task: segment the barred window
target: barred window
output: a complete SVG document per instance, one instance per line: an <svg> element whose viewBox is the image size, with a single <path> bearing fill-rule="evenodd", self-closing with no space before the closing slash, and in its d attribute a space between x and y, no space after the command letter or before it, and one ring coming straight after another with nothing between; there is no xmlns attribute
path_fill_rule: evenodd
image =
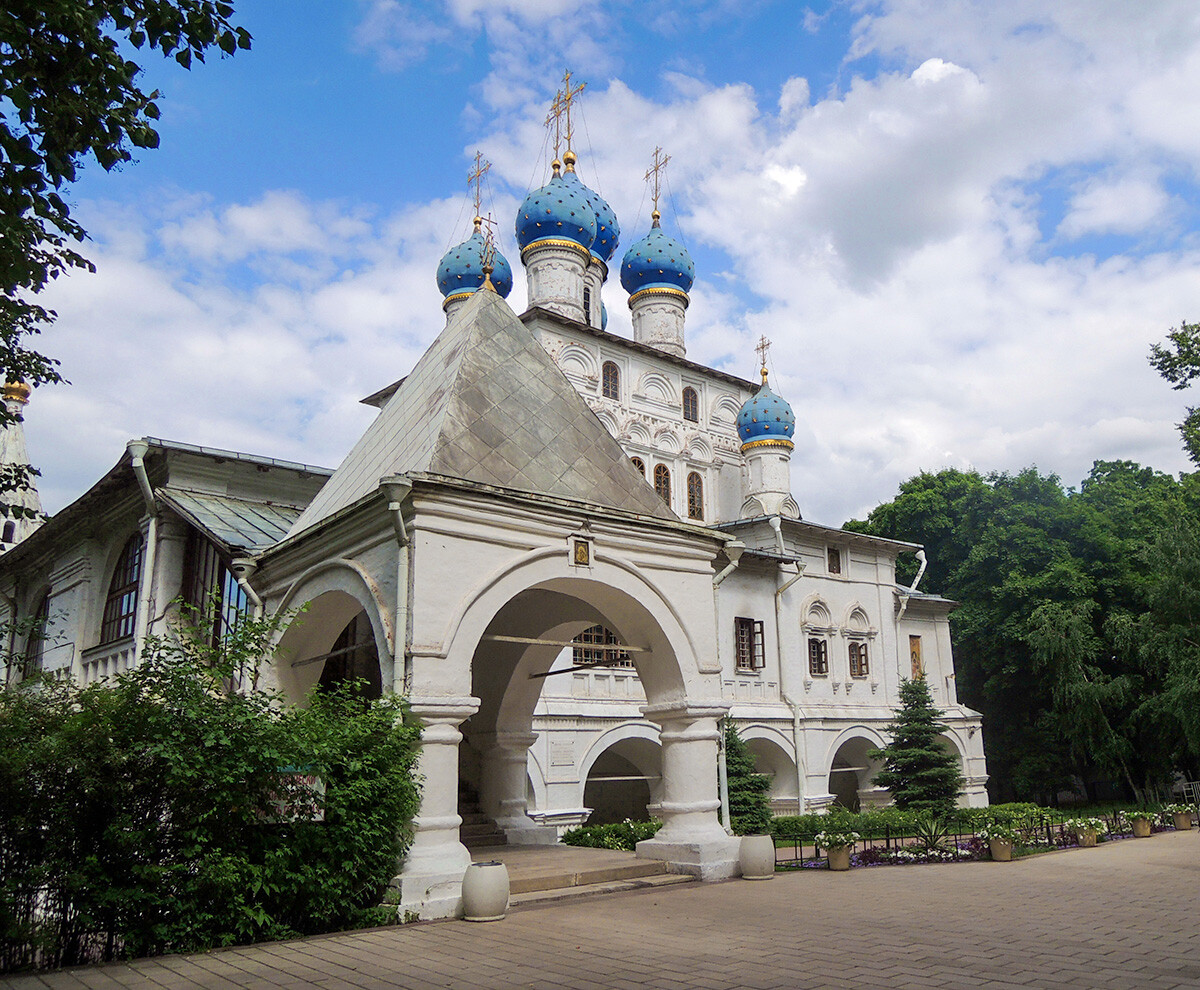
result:
<svg viewBox="0 0 1200 990"><path fill-rule="evenodd" d="M577 666L591 665L604 667L633 668L634 665L627 651L612 648L620 642L614 633L602 625L596 625L586 629L574 638L573 642L579 644L573 647L573 663Z"/></svg>
<svg viewBox="0 0 1200 990"><path fill-rule="evenodd" d="M739 671L756 671L765 668L763 621L738 616L735 620L735 644L736 666Z"/></svg>
<svg viewBox="0 0 1200 990"><path fill-rule="evenodd" d="M646 470L644 461L639 457L633 456L635 457L631 457L631 461L635 467L644 478L647 471Z"/></svg>
<svg viewBox="0 0 1200 990"><path fill-rule="evenodd" d="M698 472L691 472L687 477L688 518L702 520L704 517L704 506L703 481Z"/></svg>
<svg viewBox="0 0 1200 990"><path fill-rule="evenodd" d="M100 645L107 644L133 635L143 559L143 545L141 533L137 532L128 540L118 560L111 579L102 619Z"/></svg>
<svg viewBox="0 0 1200 990"><path fill-rule="evenodd" d="M684 419L693 422L699 422L699 407L698 394L696 390L690 386L684 388L682 394L682 410Z"/></svg>
<svg viewBox="0 0 1200 990"><path fill-rule="evenodd" d="M218 646L236 629L249 610L249 600L229 567L229 562L212 542L194 529L189 532L185 554L184 577L184 601L193 608L196 622L208 635L209 646Z"/></svg>
<svg viewBox="0 0 1200 990"><path fill-rule="evenodd" d="M44 669L44 661L48 632L50 595L48 591L41 599L39 606L35 614L26 647L25 668L26 676L30 676Z"/></svg>
<svg viewBox="0 0 1200 990"><path fill-rule="evenodd" d="M607 361L602 365L602 393L605 398L620 400L620 372L615 362Z"/></svg>
<svg viewBox="0 0 1200 990"><path fill-rule="evenodd" d="M654 486L657 493L669 507L671 504L671 481L670 472L667 466L660 464L654 468Z"/></svg>
<svg viewBox="0 0 1200 990"><path fill-rule="evenodd" d="M810 676L826 676L828 672L828 643L823 639L811 637L808 641Z"/></svg>
<svg viewBox="0 0 1200 990"><path fill-rule="evenodd" d="M851 677L860 678L866 678L869 673L868 646L866 642L850 642L849 647L849 667Z"/></svg>

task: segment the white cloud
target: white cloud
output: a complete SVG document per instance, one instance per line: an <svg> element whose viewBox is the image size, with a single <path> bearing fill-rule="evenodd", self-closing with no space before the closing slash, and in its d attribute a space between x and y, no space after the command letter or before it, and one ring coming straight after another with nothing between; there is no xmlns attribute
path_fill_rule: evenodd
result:
<svg viewBox="0 0 1200 990"><path fill-rule="evenodd" d="M1094 233L1136 234L1144 230L1162 216L1169 203L1169 198L1156 180L1139 177L1125 177L1114 181L1098 178L1087 181L1071 199L1069 211L1059 226L1058 233L1066 238L1071 239Z"/></svg>

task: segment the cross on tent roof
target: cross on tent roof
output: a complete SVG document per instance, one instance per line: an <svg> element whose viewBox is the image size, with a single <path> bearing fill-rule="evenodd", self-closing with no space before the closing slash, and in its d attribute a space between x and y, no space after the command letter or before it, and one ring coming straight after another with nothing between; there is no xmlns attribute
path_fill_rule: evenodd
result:
<svg viewBox="0 0 1200 990"><path fill-rule="evenodd" d="M656 147L653 154L653 163L651 167L645 174L644 179L652 184L653 211L657 214L661 183L661 174L670 159L669 155L663 155L661 147Z"/></svg>

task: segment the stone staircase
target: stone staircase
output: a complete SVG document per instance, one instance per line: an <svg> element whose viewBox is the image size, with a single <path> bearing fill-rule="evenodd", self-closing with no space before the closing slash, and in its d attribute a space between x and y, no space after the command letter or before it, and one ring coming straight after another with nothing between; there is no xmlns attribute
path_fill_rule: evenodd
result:
<svg viewBox="0 0 1200 990"><path fill-rule="evenodd" d="M478 795L471 789L460 783L458 802L458 812L463 821L460 827L460 841L471 851L493 847L507 846L507 837L494 821L486 816L480 807Z"/></svg>

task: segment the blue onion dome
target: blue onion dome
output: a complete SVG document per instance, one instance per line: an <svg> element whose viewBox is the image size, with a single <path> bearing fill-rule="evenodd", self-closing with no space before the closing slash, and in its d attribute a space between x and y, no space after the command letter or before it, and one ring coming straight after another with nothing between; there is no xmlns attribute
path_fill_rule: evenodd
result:
<svg viewBox="0 0 1200 990"><path fill-rule="evenodd" d="M565 183L582 192L585 196L596 217L597 223L597 232L590 249L592 255L607 264L612 257L618 245L620 232L615 213L609 203L594 190L582 183L575 169L577 157L573 151L569 150L563 155L564 167L563 179Z"/></svg>
<svg viewBox="0 0 1200 990"><path fill-rule="evenodd" d="M520 207L516 221L516 239L523 252L530 244L549 239L562 239L571 241L590 251L597 234L596 215L589 201L589 192L572 172L567 179L560 173L561 165L556 160L553 164L553 175L546 185L530 193Z"/></svg>
<svg viewBox="0 0 1200 990"><path fill-rule="evenodd" d="M694 281L694 265L688 252L683 246L662 231L660 225L660 215L657 210L652 213L652 228L646 236L632 245L626 253L621 265L621 285L632 295L649 288L674 289L687 293Z"/></svg>
<svg viewBox="0 0 1200 990"><path fill-rule="evenodd" d="M452 248L442 257L437 270L437 282L440 293L445 297L471 293L484 284L483 261L487 242L481 230L482 220L476 216L474 232L467 240ZM512 290L513 280L511 266L498 250L493 254L491 279L493 287L502 298L506 298Z"/></svg>
<svg viewBox="0 0 1200 990"><path fill-rule="evenodd" d="M608 315L607 308L602 299L601 302L601 330L607 330Z"/></svg>
<svg viewBox="0 0 1200 990"><path fill-rule="evenodd" d="M795 415L789 403L771 390L767 382L767 373L764 367L762 385L755 395L744 404L738 414L736 422L738 433L742 443L742 451L759 446L781 446L790 450L794 446L791 439L795 429Z"/></svg>

